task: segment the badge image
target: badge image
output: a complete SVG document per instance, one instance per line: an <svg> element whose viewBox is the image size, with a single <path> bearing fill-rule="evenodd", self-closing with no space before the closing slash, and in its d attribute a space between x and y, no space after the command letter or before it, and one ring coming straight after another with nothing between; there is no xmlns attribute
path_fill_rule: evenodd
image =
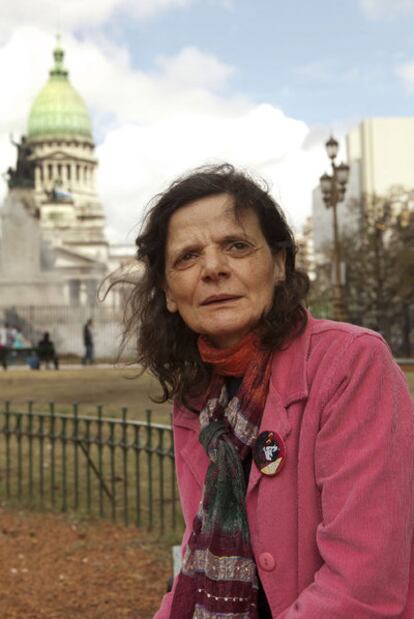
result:
<svg viewBox="0 0 414 619"><path fill-rule="evenodd" d="M284 464L286 457L286 449L283 439L274 431L265 431L260 433L255 442L253 449L253 457L256 465L262 474L272 476L279 473Z"/></svg>

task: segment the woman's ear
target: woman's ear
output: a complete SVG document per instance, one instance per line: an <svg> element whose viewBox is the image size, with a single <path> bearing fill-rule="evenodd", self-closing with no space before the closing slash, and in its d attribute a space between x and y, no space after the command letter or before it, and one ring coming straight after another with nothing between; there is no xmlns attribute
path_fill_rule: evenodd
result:
<svg viewBox="0 0 414 619"><path fill-rule="evenodd" d="M274 280L276 284L285 280L285 274L286 253L284 249L279 251L274 257Z"/></svg>
<svg viewBox="0 0 414 619"><path fill-rule="evenodd" d="M178 311L178 308L176 303L174 299L171 295L171 294L167 285L165 285L164 290L165 297L167 310L171 313L174 313Z"/></svg>

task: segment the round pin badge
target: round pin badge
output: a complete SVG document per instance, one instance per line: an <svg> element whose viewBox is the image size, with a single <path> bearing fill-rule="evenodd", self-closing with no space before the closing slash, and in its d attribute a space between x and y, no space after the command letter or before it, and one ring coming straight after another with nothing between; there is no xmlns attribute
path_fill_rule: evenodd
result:
<svg viewBox="0 0 414 619"><path fill-rule="evenodd" d="M272 476L278 474L285 463L286 455L286 448L283 439L274 431L265 431L260 433L255 442L253 449L253 457L256 465L262 474Z"/></svg>

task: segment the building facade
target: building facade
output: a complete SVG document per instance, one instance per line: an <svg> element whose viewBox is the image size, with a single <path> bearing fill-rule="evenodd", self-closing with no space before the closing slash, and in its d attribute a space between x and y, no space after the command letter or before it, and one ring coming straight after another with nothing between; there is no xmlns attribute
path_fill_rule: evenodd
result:
<svg viewBox="0 0 414 619"><path fill-rule="evenodd" d="M97 293L102 282L112 272L132 259L133 247L111 247L105 235L105 214L96 191L96 172L98 164L95 153L90 114L82 98L72 85L64 63L64 53L59 42L53 52L54 61L47 82L34 100L28 116L27 133L17 145L17 158L15 168L10 167L7 172L9 191L0 213L0 313L6 319L13 322L34 339L44 330L49 330L62 352L82 353L81 322L92 316L101 322L100 331L107 333L107 342L97 342L97 353L106 356L112 353L120 329L119 316L122 303L122 292L111 291L102 303L98 302Z"/></svg>

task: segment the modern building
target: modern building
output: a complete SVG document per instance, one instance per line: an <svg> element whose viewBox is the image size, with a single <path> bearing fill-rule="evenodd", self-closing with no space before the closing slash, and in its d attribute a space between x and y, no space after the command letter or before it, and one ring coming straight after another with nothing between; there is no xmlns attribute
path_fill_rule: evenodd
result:
<svg viewBox="0 0 414 619"><path fill-rule="evenodd" d="M344 201L337 205L339 231L353 232L358 224L358 208L363 202L378 198L390 198L395 205L402 201L396 197L412 192L414 185L414 168L412 161L414 150L414 117L391 118L371 118L364 120L347 134L345 139L346 147L346 158L350 168L350 174ZM324 206L319 185L313 191L312 210L314 222L314 231L315 251L318 256L327 245L332 243L332 212Z"/></svg>
<svg viewBox="0 0 414 619"><path fill-rule="evenodd" d="M400 186L411 190L414 186L414 168L413 164L414 142L414 117L402 117L398 118L372 118L362 121L356 128L349 132L346 138L347 158L349 163L357 163L359 170L359 194L373 196L387 196L395 186Z"/></svg>

